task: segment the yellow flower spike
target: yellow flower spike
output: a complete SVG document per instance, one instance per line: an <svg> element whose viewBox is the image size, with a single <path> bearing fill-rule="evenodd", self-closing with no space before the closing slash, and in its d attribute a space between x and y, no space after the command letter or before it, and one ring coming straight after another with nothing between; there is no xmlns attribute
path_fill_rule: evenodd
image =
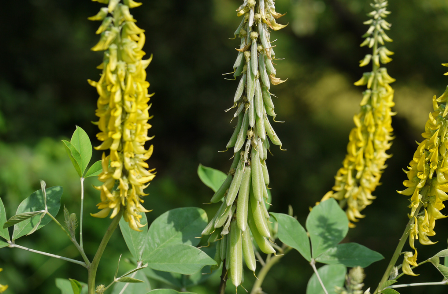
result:
<svg viewBox="0 0 448 294"><path fill-rule="evenodd" d="M402 266L402 270L406 275L417 276L419 276L413 272L410 266L412 265L417 266L416 260L417 254L416 252L414 257L414 254L411 252L404 252L404 257Z"/></svg>
<svg viewBox="0 0 448 294"><path fill-rule="evenodd" d="M149 212L142 205L141 197L146 196L144 190L155 176L154 170L147 171L148 165L145 161L150 158L153 148L145 149L144 144L153 138L147 137L147 132L151 125L147 123L150 118L148 114L148 103L152 95L148 95L149 83L145 81L146 77L145 69L151 60L142 61L142 57L146 54L142 51L145 41L144 30L137 27L129 9L141 5L131 0L124 1L124 5L120 4L120 0L113 0L107 1L99 0L103 3L108 4L95 19L103 18L103 22L98 31L101 35L100 42L91 49L95 51L105 51L105 58L101 67L102 73L100 80L96 82L89 80L89 84L96 87L99 96L96 114L99 118L97 124L100 131L96 136L102 143L94 149L101 150L110 150L110 156L103 152L102 162L103 172L97 177L103 184L95 189L101 190L101 201L97 206L100 211L91 216L102 218L107 217L114 218L124 208L124 218L132 229L139 231L141 215L138 213ZM110 12L112 16L107 17L104 13Z"/></svg>
<svg viewBox="0 0 448 294"><path fill-rule="evenodd" d="M355 82L355 86L366 86L367 90L363 92L360 113L354 116L355 126L350 133L347 148L347 154L343 162L343 167L338 171L333 188L335 193L327 193L325 198L332 197L340 202L341 207L346 207L346 212L350 222L350 227L354 227L353 223L365 216L360 213L366 206L370 205L375 198L372 193L380 183L380 179L384 168L386 159L390 157L386 152L391 147L392 131L391 118L394 114L390 108L394 106L393 97L393 89L389 84L396 81L387 74L387 70L379 66L392 61L388 56L394 54L384 46L378 46L388 40L387 36L383 34L383 29L389 29L391 25L384 20L387 1L383 0L375 0L373 6L375 10L369 14L373 18L363 23L370 26L360 47L367 46L373 49L371 54L367 54L360 62L361 67L372 63L372 71L364 73L361 79ZM419 189L417 189L417 182L410 181L411 185L402 193L411 195L415 194L416 202L412 204L415 210L419 203Z"/></svg>

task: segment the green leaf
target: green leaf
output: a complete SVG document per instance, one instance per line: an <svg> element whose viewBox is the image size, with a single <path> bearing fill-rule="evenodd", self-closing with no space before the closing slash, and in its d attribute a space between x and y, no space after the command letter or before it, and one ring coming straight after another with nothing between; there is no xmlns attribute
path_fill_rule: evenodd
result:
<svg viewBox="0 0 448 294"><path fill-rule="evenodd" d="M312 256L315 258L324 252L338 244L346 235L348 231L348 220L344 211L340 208L335 199L332 198L320 203L320 204L313 208L308 217L306 223L306 227L310 235L312 247Z"/></svg>
<svg viewBox="0 0 448 294"><path fill-rule="evenodd" d="M441 264L440 264L436 267L444 277L446 279L448 279L448 267Z"/></svg>
<svg viewBox="0 0 448 294"><path fill-rule="evenodd" d="M382 284L381 287L382 289L383 287L383 289L396 283L398 281L394 280L388 280Z"/></svg>
<svg viewBox="0 0 448 294"><path fill-rule="evenodd" d="M143 283L116 283L113 289L112 294L144 294L148 293L151 289L150 283L145 275L142 271L138 271L134 277L135 278L143 281ZM125 286L126 288L123 293L122 291Z"/></svg>
<svg viewBox="0 0 448 294"><path fill-rule="evenodd" d="M226 174L218 170L209 167L205 167L201 163L198 168L198 173L199 177L204 184L209 187L215 192L219 189L222 183L223 183L227 176Z"/></svg>
<svg viewBox="0 0 448 294"><path fill-rule="evenodd" d="M190 275L197 272L207 265L216 265L216 262L204 252L197 248L186 244L174 244L160 247L153 251L151 253L143 262L148 262L148 266L156 270L179 273L181 274Z"/></svg>
<svg viewBox="0 0 448 294"><path fill-rule="evenodd" d="M0 199L0 237L1 237L9 241L10 239L9 231L8 229L3 227L7 220L5 208L1 198Z"/></svg>
<svg viewBox="0 0 448 294"><path fill-rule="evenodd" d="M131 253L138 261L142 261L142 255L144 251L147 246L147 242L148 234L147 236L148 228L147 219L145 213L139 213L142 217L140 221L142 224L146 224L145 227L140 228L143 232L138 232L130 228L128 223L122 217L119 223L121 232L122 232L125 241Z"/></svg>
<svg viewBox="0 0 448 294"><path fill-rule="evenodd" d="M338 264L334 265L326 265L322 267L317 270L322 281L325 287L329 294L336 294L335 287L341 287L344 285L346 273L346 267L343 265ZM308 283L307 287L306 294L323 294L325 293L315 273L314 273Z"/></svg>
<svg viewBox="0 0 448 294"><path fill-rule="evenodd" d="M35 212L40 211L45 209L44 198L42 190L37 190L31 195L27 198L22 201L17 210L16 214L20 214L28 212ZM60 209L60 202L63 192L63 188L59 186L55 186L46 189L47 199L47 204L49 213L55 217ZM14 230L12 240L15 240L21 237L30 233L36 225L40 218L40 214L19 223L14 226ZM42 219L40 224L36 230L40 229L51 221L51 217L47 215Z"/></svg>
<svg viewBox="0 0 448 294"><path fill-rule="evenodd" d="M381 292L383 294L400 294L399 292L393 289L389 288L390 289L386 289Z"/></svg>
<svg viewBox="0 0 448 294"><path fill-rule="evenodd" d="M345 244L340 244L335 247L329 249L316 258L316 261L323 263L330 264L342 264L348 267L352 267L359 266L364 268L368 266L372 263L384 258L381 254L370 249L362 245L355 243L343 243Z"/></svg>
<svg viewBox="0 0 448 294"><path fill-rule="evenodd" d="M144 281L142 280L137 279L130 277L123 277L118 279L118 282L129 283L144 283Z"/></svg>
<svg viewBox="0 0 448 294"><path fill-rule="evenodd" d="M97 176L103 171L102 167L101 160L99 160L93 164L88 170L84 176L84 178L93 177L93 176Z"/></svg>
<svg viewBox="0 0 448 294"><path fill-rule="evenodd" d="M178 292L174 290L170 289L156 289L146 293L149 294L196 294L192 292Z"/></svg>
<svg viewBox="0 0 448 294"><path fill-rule="evenodd" d="M445 249L439 252L435 255L432 257L447 257L448 255L448 249Z"/></svg>
<svg viewBox="0 0 448 294"><path fill-rule="evenodd" d="M89 138L87 134L83 129L78 126L77 127L71 139L71 143L76 149L79 153L81 158L80 166L81 170L81 174L83 174L89 163L91 159L92 155L92 146Z"/></svg>
<svg viewBox="0 0 448 294"><path fill-rule="evenodd" d="M73 165L79 176L80 177L82 177L82 172L81 168L82 164L82 159L80 154L78 150L69 142L65 140L62 140L63 143L67 153L69 156L70 160L71 160Z"/></svg>
<svg viewBox="0 0 448 294"><path fill-rule="evenodd" d="M32 212L28 212L20 214L18 214L12 217L4 224L3 228L7 228L14 225L33 217L37 215L40 215L44 213L45 212L39 211L34 211Z"/></svg>
<svg viewBox="0 0 448 294"><path fill-rule="evenodd" d="M57 289L58 287L61 291L61 294L74 294L74 289L73 291L71 280L70 280L58 278L54 281L56 282ZM83 294L87 294L87 286L85 283L79 282L77 282L81 285L82 289L80 293Z"/></svg>
<svg viewBox="0 0 448 294"><path fill-rule="evenodd" d="M72 279L69 279L70 282L73 290L74 294L80 294L82 290L82 286L81 283L76 280Z"/></svg>
<svg viewBox="0 0 448 294"><path fill-rule="evenodd" d="M6 247L10 245L8 243L1 240L0 241L0 248Z"/></svg>
<svg viewBox="0 0 448 294"><path fill-rule="evenodd" d="M203 209L192 207L188 207L186 208L180 208L171 210L166 212L157 218L151 225L148 232L147 246L143 253L143 260L148 259L148 256L162 247L177 244L183 244L195 246L199 243L200 239L195 237L200 237L202 231L207 224L207 215Z"/></svg>
<svg viewBox="0 0 448 294"><path fill-rule="evenodd" d="M308 236L305 230L298 221L294 218L288 215L279 213L271 213L276 219L278 223L278 238L285 244L297 250L305 259L309 261L311 260L310 243Z"/></svg>
<svg viewBox="0 0 448 294"><path fill-rule="evenodd" d="M148 267L143 270L146 275L150 278L177 288L182 288L183 285L181 279L178 279L182 277L180 274L174 274L167 272L165 272L154 270L149 267Z"/></svg>

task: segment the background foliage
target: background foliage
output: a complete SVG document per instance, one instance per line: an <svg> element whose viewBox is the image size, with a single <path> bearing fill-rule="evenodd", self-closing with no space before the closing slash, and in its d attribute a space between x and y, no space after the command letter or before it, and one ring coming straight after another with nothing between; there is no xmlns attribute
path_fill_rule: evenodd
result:
<svg viewBox="0 0 448 294"><path fill-rule="evenodd" d="M97 39L95 32L97 24L87 21L87 17L95 14L101 5L90 1L27 0L23 1L4 1L0 10L0 151L0 195L10 216L21 201L39 188L39 179L45 180L48 186L64 186L63 202L72 212L78 209L80 192L76 174L60 140L69 138L78 124L93 138L97 131L93 124L97 94L86 82L87 78L96 79L100 71L94 68L101 62L101 54L89 51ZM148 164L157 168L157 176L148 189L145 206L155 211L147 214L149 222L169 209L187 206L203 207L210 216L216 211L218 205L203 205L212 196L212 191L201 183L196 173L198 163L225 171L230 167L230 153L221 153L232 132L231 115L222 111L230 106L237 82L224 80L221 74L230 71L236 56L237 40L229 40L239 23L235 10L241 2L234 0L179 0L143 1L144 5L132 11L140 27L146 29L147 43L144 50L155 55L148 69L149 90L156 92L151 109L155 151ZM364 71L357 66L367 49L358 47L365 29L362 24L370 7L366 0L277 0L278 12L289 12L284 18L290 25L282 31L273 33L273 39L278 38L276 54L286 60L278 61L278 76L289 81L274 88L278 118L287 122L274 127L288 152L272 148L273 156L269 161L273 199L272 211L286 213L288 204L292 205L299 221L303 224L310 209L333 185L333 177L344 157L353 115L357 112L362 90L352 85ZM392 29L389 35L394 41L389 48L396 53L388 71L398 81L394 84L397 114L393 122L396 138L390 151L393 155L376 192L378 199L363 212L367 215L343 242L355 241L383 254L387 258L368 267L366 285L376 286L407 220L407 199L397 194L405 177L402 171L411 159L431 107L431 95L442 93L447 83L440 63L447 62L448 40L443 38L448 30L448 3L442 0L391 0L390 5ZM5 269L0 278L0 283L9 284L11 293L60 293L55 284L55 278L73 278L85 282L84 272L77 266L15 249L1 249L0 266ZM273 293L304 291L312 270L297 253L292 252L270 274L263 285L266 292ZM52 222L44 229L18 243L32 248L76 258L76 251L63 234L52 234L58 227ZM108 282L113 275L119 253L128 250L118 231L113 237L100 266L98 282ZM109 221L86 217L84 235L87 254L92 256ZM446 247L448 220L441 220L436 226L438 244L419 250L421 261ZM86 213L94 212L100 195L91 187L97 180L89 178L86 182ZM204 285L187 289L199 293L211 293L219 281L216 275ZM434 268L419 272L421 281L440 279ZM446 288L434 286L430 293L442 293ZM402 293L423 293L424 289L414 288ZM100 152L94 152L94 161L100 158ZM252 279L248 278L243 285L249 285Z"/></svg>

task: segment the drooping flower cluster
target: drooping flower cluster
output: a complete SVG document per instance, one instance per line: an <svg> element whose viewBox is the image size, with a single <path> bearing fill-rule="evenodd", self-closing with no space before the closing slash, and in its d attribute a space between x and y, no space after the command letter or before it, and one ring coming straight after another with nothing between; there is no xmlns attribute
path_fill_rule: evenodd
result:
<svg viewBox="0 0 448 294"><path fill-rule="evenodd" d="M8 285L4 285L0 284L0 293L1 293L5 292L8 288ZM2 267L1 269L0 267L0 272L3 271Z"/></svg>
<svg viewBox="0 0 448 294"><path fill-rule="evenodd" d="M425 132L421 135L424 139L418 146L416 151L406 173L408 179L403 182L404 186L408 188L398 193L408 196L411 196L410 203L411 212L409 216L412 221L410 228L409 239L410 246L415 250L415 253L407 252L405 256L405 262L412 265L416 266L417 252L414 242L417 238L422 245L428 245L435 244L427 237L436 235L434 229L436 220L447 217L439 211L446 206L442 203L448 199L448 156L447 152L448 144L447 132L448 124L447 116L448 112L447 104L448 98L448 88L439 98L433 97L433 107L434 111L429 114L429 118L425 126ZM409 271L403 271L409 275L414 275L409 267Z"/></svg>
<svg viewBox="0 0 448 294"><path fill-rule="evenodd" d="M275 118L274 105L271 98L270 86L285 82L276 77L276 71L273 65L275 53L271 44L269 29L278 30L284 27L275 21L283 15L275 12L274 0L244 0L243 4L237 9L237 15L244 17L235 33L241 40L237 58L234 67L234 78L240 77L238 86L235 94L232 108L237 108L234 116L238 121L232 136L226 147L234 150L234 159L226 180L212 198L211 203L223 202L217 213L203 231L201 235L210 235L209 242L217 242L217 251L215 259L219 265L223 260L234 285L239 286L242 280L242 261L243 255L247 266L250 270L255 271L256 264L250 231L262 252L269 253L276 253L269 240L271 235L268 223L269 215L267 208L269 177L266 162L269 146L268 137L273 144L281 146L282 144L272 127L268 116Z"/></svg>
<svg viewBox="0 0 448 294"><path fill-rule="evenodd" d="M106 3L109 7L102 8L98 14L88 19L103 22L96 33L101 35L100 41L91 49L95 51L105 51L103 62L98 68L103 70L98 82L89 80L90 84L96 88L99 95L96 114L99 118L97 124L100 130L96 137L103 142L96 150L111 150L109 155L103 154L102 162L103 170L98 179L104 183L96 189L101 190L101 201L97 206L102 210L92 216L99 217L107 217L112 210L111 218L116 216L120 209L124 209L123 216L131 228L138 231L141 226L139 212L147 212L142 203L141 197L146 195L144 190L155 175L152 170L147 171L148 165L145 161L150 158L153 148L145 149L145 142L152 139L146 135L151 125L147 122L151 118L148 113L149 108L148 103L152 95L148 95L149 84L146 80L146 74L145 70L152 59L141 60L146 53L142 51L145 41L144 30L137 27L129 9L142 5L132 0L107 0L95 0L101 3Z"/></svg>
<svg viewBox="0 0 448 294"><path fill-rule="evenodd" d="M360 104L362 110L354 116L355 127L351 131L347 148L347 154L343 162L343 166L338 170L332 190L327 193L322 200L332 197L338 200L342 206L346 206L346 213L350 221L350 226L354 227L354 222L363 217L361 211L375 199L372 193L378 185L384 168L386 159L390 157L386 152L391 147L392 133L391 118L394 114L390 108L394 106L393 97L394 92L389 84L396 81L388 75L386 68L380 66L393 60L388 56L394 54L383 45L385 41L389 42L393 41L386 35L385 30L389 30L391 25L384 19L390 12L386 10L387 0L374 0L372 6L375 10L369 14L373 18L363 23L370 26L364 37L366 38L360 46L368 46L373 49L373 54L367 54L360 64L361 68L372 62L372 71L365 73L361 79L354 84L358 86L367 86Z"/></svg>

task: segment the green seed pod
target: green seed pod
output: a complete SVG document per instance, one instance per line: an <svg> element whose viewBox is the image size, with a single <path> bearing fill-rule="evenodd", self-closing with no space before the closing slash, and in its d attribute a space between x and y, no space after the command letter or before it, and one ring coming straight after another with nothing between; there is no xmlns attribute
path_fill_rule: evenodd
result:
<svg viewBox="0 0 448 294"><path fill-rule="evenodd" d="M233 205L230 210L230 213L228 217L227 221L222 230L221 234L223 235L227 235L229 232L230 227L232 220L234 212L235 212L236 206Z"/></svg>
<svg viewBox="0 0 448 294"><path fill-rule="evenodd" d="M259 37L261 41L261 43L264 49L267 49L271 47L268 42L265 35L265 31L262 24L259 24L258 27Z"/></svg>
<svg viewBox="0 0 448 294"><path fill-rule="evenodd" d="M230 236L227 236L226 241L226 258L225 256L226 264L226 268L228 271L227 275L231 274L230 273L231 268L230 267Z"/></svg>
<svg viewBox="0 0 448 294"><path fill-rule="evenodd" d="M243 231L245 231L247 226L247 216L248 208L249 194L251 175L251 167L248 165L245 169L241 185L238 196L237 203L237 223L239 228Z"/></svg>
<svg viewBox="0 0 448 294"><path fill-rule="evenodd" d="M267 226L270 232L269 222L270 216L270 215L268 211L266 205L266 203L265 198L260 204L261 209L266 220ZM267 190L266 187L263 188L266 192ZM267 191L266 193L267 196Z"/></svg>
<svg viewBox="0 0 448 294"><path fill-rule="evenodd" d="M244 63L243 60L243 52L239 52L236 60L233 66L234 70L235 70L242 64L240 63Z"/></svg>
<svg viewBox="0 0 448 294"><path fill-rule="evenodd" d="M250 62L247 62L247 85L247 97L248 101L253 101L253 99L255 92L255 76L252 71Z"/></svg>
<svg viewBox="0 0 448 294"><path fill-rule="evenodd" d="M208 240L208 244L214 243L215 242L221 238L221 229L217 229L209 236Z"/></svg>
<svg viewBox="0 0 448 294"><path fill-rule="evenodd" d="M220 243L221 243L220 248L220 258L222 261L226 258L227 244L227 235L223 235L221 240Z"/></svg>
<svg viewBox="0 0 448 294"><path fill-rule="evenodd" d="M272 116L275 120L276 114L273 108L267 107L265 107L266 113L270 116Z"/></svg>
<svg viewBox="0 0 448 294"><path fill-rule="evenodd" d="M253 102L254 101L250 101L249 108L249 125L252 129L254 127L255 123L255 106Z"/></svg>
<svg viewBox="0 0 448 294"><path fill-rule="evenodd" d="M257 244L261 251L267 254L271 254L276 253L275 249L272 246L269 241L260 234L255 223L254 218L252 212L252 210L249 210L248 215L248 223L253 236Z"/></svg>
<svg viewBox="0 0 448 294"><path fill-rule="evenodd" d="M240 189L243 173L244 164L240 164L236 171L233 179L231 184L226 198L226 202L227 206L228 206L232 205L237 195L239 189Z"/></svg>
<svg viewBox="0 0 448 294"><path fill-rule="evenodd" d="M243 19L238 27L234 33L234 36L237 37L239 35L242 28L244 24L244 19Z"/></svg>
<svg viewBox="0 0 448 294"><path fill-rule="evenodd" d="M218 215L217 215L214 226L215 229L221 228L226 222L229 217L229 216L231 213L231 207L229 206L227 206L225 210L222 214ZM221 234L221 229L220 232Z"/></svg>
<svg viewBox="0 0 448 294"><path fill-rule="evenodd" d="M270 145L269 140L265 140L263 141L264 147L265 152L270 149ZM267 158L267 155L264 157Z"/></svg>
<svg viewBox="0 0 448 294"><path fill-rule="evenodd" d="M234 174L235 171L238 165L239 161L241 157L241 153L239 152L238 152L234 154L234 156L232 164L230 168L229 173Z"/></svg>
<svg viewBox="0 0 448 294"><path fill-rule="evenodd" d="M246 78L246 74L243 74L243 75L239 82L234 98L234 102L236 102L240 100L242 96L242 94L244 90L245 82Z"/></svg>
<svg viewBox="0 0 448 294"><path fill-rule="evenodd" d="M262 87L262 92L264 103L266 106L267 107L273 108L275 107L272 100L271 95L267 87Z"/></svg>
<svg viewBox="0 0 448 294"><path fill-rule="evenodd" d="M227 207L227 206L224 201L218 210L216 214L213 218L208 224L202 232L201 235L208 235L212 233L215 230L214 225L215 222L218 217L222 215Z"/></svg>
<svg viewBox="0 0 448 294"><path fill-rule="evenodd" d="M211 270L212 272L218 269L221 263L222 262L220 253L221 251L221 246L222 240L218 240L216 243L216 249L214 259L216 261L217 265L215 265L211 266Z"/></svg>
<svg viewBox="0 0 448 294"><path fill-rule="evenodd" d="M265 125L264 118L257 117L256 120L256 127L258 136L264 141L266 141L266 136Z"/></svg>
<svg viewBox="0 0 448 294"><path fill-rule="evenodd" d="M259 59L260 77L264 85L265 88L266 86L269 90L270 88L270 82L269 77L266 70L266 66L264 62L265 60L264 55L265 54L261 53Z"/></svg>
<svg viewBox="0 0 448 294"><path fill-rule="evenodd" d="M249 158L248 159L250 149L251 147L251 140L249 139L246 141L244 154L243 159L244 164L246 164L247 163ZM252 130L251 130L248 131L248 137L250 132L251 134Z"/></svg>
<svg viewBox="0 0 448 294"><path fill-rule="evenodd" d="M276 74L276 70L273 65L272 62L273 61L266 56L265 59L266 70L269 75L274 74L274 75Z"/></svg>
<svg viewBox="0 0 448 294"><path fill-rule="evenodd" d="M220 187L215 193L210 201L212 203L216 203L220 201L224 197L227 190L229 188L232 181L233 177L230 173Z"/></svg>
<svg viewBox="0 0 448 294"><path fill-rule="evenodd" d="M263 211L262 210L261 203L264 203L259 201L258 201L251 195L249 200L254 221L259 233L263 236L268 238L270 237L270 233L268 225Z"/></svg>
<svg viewBox="0 0 448 294"><path fill-rule="evenodd" d="M251 69L254 76L257 76L258 74L258 59L257 54L258 56L257 47L257 42L255 37L252 41L251 48Z"/></svg>
<svg viewBox="0 0 448 294"><path fill-rule="evenodd" d="M236 112L235 111L234 117L237 117L242 111L245 107L245 103L244 102L240 102Z"/></svg>
<svg viewBox="0 0 448 294"><path fill-rule="evenodd" d="M242 242L243 254L245 261L246 265L251 271L255 272L256 268L256 263L254 251L250 230L244 230L242 236Z"/></svg>
<svg viewBox="0 0 448 294"><path fill-rule="evenodd" d="M234 75L235 80L236 78L236 77L240 76L245 70L245 62L242 61L238 67L236 69Z"/></svg>
<svg viewBox="0 0 448 294"><path fill-rule="evenodd" d="M270 181L269 175L267 167L266 162L264 162L261 164L262 168L264 181L266 185L269 185Z"/></svg>
<svg viewBox="0 0 448 294"><path fill-rule="evenodd" d="M272 143L276 145L282 146L282 144L280 140L275 132L272 127L267 117L267 115L264 119L265 123L265 127L267 134L269 137Z"/></svg>
<svg viewBox="0 0 448 294"><path fill-rule="evenodd" d="M256 147L257 145L256 149L257 147L259 157L261 161L262 161L266 160L263 158L264 152L263 147L264 149L263 144L261 138L259 138L257 139L257 143Z"/></svg>
<svg viewBox="0 0 448 294"><path fill-rule="evenodd" d="M258 153L258 151L253 148L252 149L251 157L252 179L252 188L255 198L257 201L261 201L263 196L262 193L262 181L261 183L262 178L262 174L261 165Z"/></svg>
<svg viewBox="0 0 448 294"><path fill-rule="evenodd" d="M240 150L243 145L245 141L247 131L249 124L249 115L247 110L244 114L243 121L236 140L234 147L234 153L236 153Z"/></svg>
<svg viewBox="0 0 448 294"><path fill-rule="evenodd" d="M233 133L229 141L226 146L227 149L233 147L234 147L235 144L243 122L243 114L240 114L238 117L238 121Z"/></svg>
<svg viewBox="0 0 448 294"><path fill-rule="evenodd" d="M262 188L263 192L263 195L264 201L268 201L269 197L268 193L268 189L267 189L266 185Z"/></svg>
<svg viewBox="0 0 448 294"><path fill-rule="evenodd" d="M263 101L261 88L259 79L256 79L255 86L255 108L257 115L259 118L263 117L264 109L263 111L264 106Z"/></svg>
<svg viewBox="0 0 448 294"><path fill-rule="evenodd" d="M233 284L237 287L241 284L243 272L242 259L243 259L242 242L241 231L234 220L231 225L230 242L230 270L231 268L230 276Z"/></svg>

